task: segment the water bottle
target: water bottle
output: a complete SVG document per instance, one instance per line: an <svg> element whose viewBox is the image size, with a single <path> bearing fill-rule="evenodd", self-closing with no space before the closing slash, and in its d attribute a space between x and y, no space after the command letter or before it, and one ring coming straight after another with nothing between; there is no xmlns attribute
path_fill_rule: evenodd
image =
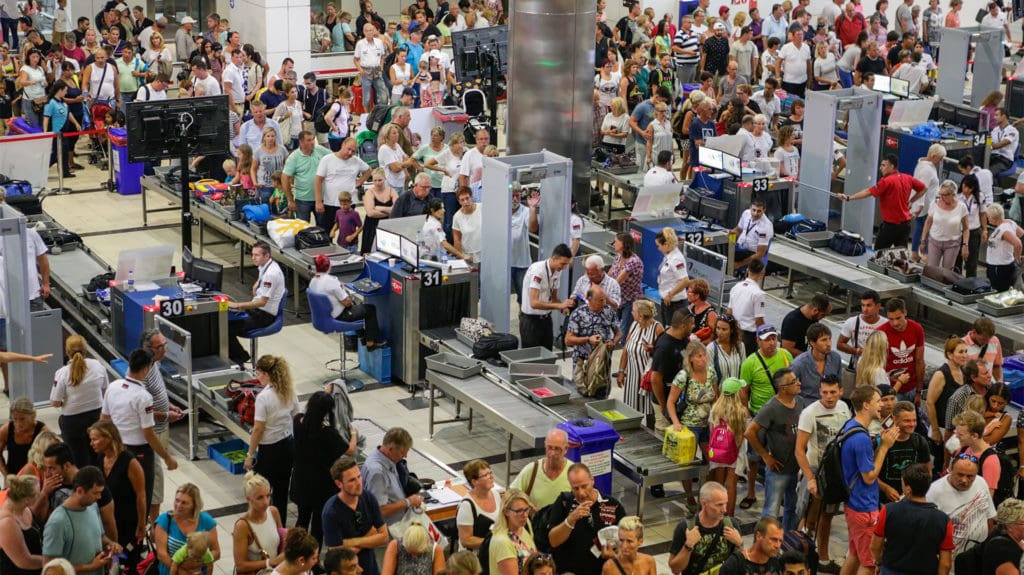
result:
<svg viewBox="0 0 1024 575"><path fill-rule="evenodd" d="M126 292L134 292L135 290L134 271L129 269Z"/></svg>
<svg viewBox="0 0 1024 575"><path fill-rule="evenodd" d="M447 251L442 247L441 249L440 247L440 262L441 262L443 266L448 266L447 265L449 261L449 255Z"/></svg>

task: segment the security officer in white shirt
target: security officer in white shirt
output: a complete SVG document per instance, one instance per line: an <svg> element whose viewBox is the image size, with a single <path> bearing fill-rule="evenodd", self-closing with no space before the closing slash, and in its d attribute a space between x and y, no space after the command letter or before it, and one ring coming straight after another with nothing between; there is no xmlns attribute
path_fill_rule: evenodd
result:
<svg viewBox="0 0 1024 575"><path fill-rule="evenodd" d="M989 163L989 168L993 174L999 174L1013 167L1019 142L1019 134L1016 128L1010 124L1008 113L1005 108L998 108L995 112L995 119L998 125L991 131L992 141L992 146Z"/></svg>
<svg viewBox="0 0 1024 575"><path fill-rule="evenodd" d="M687 305L687 289L689 282L686 260L678 248L678 237L672 228L666 227L655 239L658 250L665 256L658 270L657 283L659 295L661 299L661 317L664 325L670 325L673 314L677 309L685 309Z"/></svg>
<svg viewBox="0 0 1024 575"><path fill-rule="evenodd" d="M672 160L672 152L667 150L661 150L656 158L657 164L648 170L644 177L643 184L645 187L650 186L657 186L677 183L678 181L673 173L671 168Z"/></svg>
<svg viewBox="0 0 1024 575"><path fill-rule="evenodd" d="M134 453L142 466L144 472L146 495L146 509L148 510L153 494L155 467L154 453L163 459L168 470L176 470L177 462L164 447L154 429L153 399L144 384L152 364L152 353L142 349L135 349L128 358L128 371L125 378L112 382L108 388L102 403L101 418L111 420L119 432L125 447Z"/></svg>
<svg viewBox="0 0 1024 575"><path fill-rule="evenodd" d="M270 245L260 240L252 247L252 261L259 269L259 276L252 289L254 298L247 302L228 302L229 309L248 312L245 319L231 319L228 324L229 332L229 358L240 366L250 360L250 355L237 339L250 330L266 327L275 321L285 290L285 277L279 265L271 259Z"/></svg>
<svg viewBox="0 0 1024 575"><path fill-rule="evenodd" d="M761 260L755 259L750 262L747 267L747 278L734 286L730 291L728 313L734 317L743 335L744 344L747 349L757 349L756 330L765 323L765 294L760 285L764 275L765 268Z"/></svg>
<svg viewBox="0 0 1024 575"><path fill-rule="evenodd" d="M551 258L534 263L527 269L523 282L524 296L519 317L520 343L522 348L540 346L552 349L554 337L550 310L568 311L572 308L571 298L560 302L558 293L562 271L571 264L572 256L570 248L564 244L560 244L554 248Z"/></svg>
<svg viewBox="0 0 1024 575"><path fill-rule="evenodd" d="M737 237L735 253L735 266L739 268L748 264L754 260L763 260L774 234L773 224L765 214L765 204L763 200L756 198L751 203L751 207L743 212L737 226L730 232Z"/></svg>

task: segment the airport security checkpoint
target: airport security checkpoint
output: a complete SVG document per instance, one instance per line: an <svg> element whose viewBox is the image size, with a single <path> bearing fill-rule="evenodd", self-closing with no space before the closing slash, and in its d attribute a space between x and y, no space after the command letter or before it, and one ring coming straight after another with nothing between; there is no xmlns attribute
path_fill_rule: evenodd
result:
<svg viewBox="0 0 1024 575"><path fill-rule="evenodd" d="M1023 538L1024 347L1024 173L1019 134L1024 118L1022 3L816 0L755 5L744 0L463 0L255 7L217 1L139 5L27 1L0 6L0 234L3 394L0 405L12 423L0 427L0 562L5 573L335 573L845 573L1020 573ZM87 545L64 539L59 507L88 513ZM88 489L103 484L108 492L93 514Z"/></svg>

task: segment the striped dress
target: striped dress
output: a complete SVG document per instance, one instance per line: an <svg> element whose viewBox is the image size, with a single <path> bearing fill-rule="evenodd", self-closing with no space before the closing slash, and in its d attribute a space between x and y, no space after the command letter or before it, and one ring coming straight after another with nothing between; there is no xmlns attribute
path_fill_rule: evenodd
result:
<svg viewBox="0 0 1024 575"><path fill-rule="evenodd" d="M644 414L652 413L650 396L647 392L640 389L640 379L645 372L650 369L652 357L644 348L644 344L654 345L656 337L656 331L661 324L657 321L653 321L650 326L644 328L637 322L633 322L628 335L624 344L623 352L627 357L627 366L624 387L623 399L626 404Z"/></svg>

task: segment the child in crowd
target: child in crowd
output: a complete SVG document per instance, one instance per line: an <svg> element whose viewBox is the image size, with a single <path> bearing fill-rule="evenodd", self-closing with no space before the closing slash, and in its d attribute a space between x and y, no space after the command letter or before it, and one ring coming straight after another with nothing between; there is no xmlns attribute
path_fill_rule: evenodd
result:
<svg viewBox="0 0 1024 575"><path fill-rule="evenodd" d="M790 124L779 129L778 136L778 146L774 154L775 159L780 162L780 176L785 177L791 177L795 178L799 177L800 155L799 151L793 143L794 135L794 129Z"/></svg>
<svg viewBox="0 0 1024 575"><path fill-rule="evenodd" d="M240 173L237 167L235 160L231 159L225 159L222 164L223 169L226 175L225 183L229 185L240 183Z"/></svg>
<svg viewBox="0 0 1024 575"><path fill-rule="evenodd" d="M282 183L283 177L283 172L279 170L270 175L274 190L269 200L270 211L272 216L277 216L287 213L288 207L287 198L283 191L283 187Z"/></svg>
<svg viewBox="0 0 1024 575"><path fill-rule="evenodd" d="M236 183L241 185L243 189L251 195L255 193L255 184L251 176L253 157L253 151L250 145L243 144L238 147L237 160L237 175L230 183L234 184Z"/></svg>
<svg viewBox="0 0 1024 575"><path fill-rule="evenodd" d="M726 514L732 516L735 510L737 479L735 468L743 442L743 434L747 425L747 411L742 402L739 392L747 383L735 378L728 378L722 384L721 393L711 407L709 418L711 429L711 443L709 443L709 479L725 485L728 493L728 500ZM725 431L731 432L737 448L732 450L718 448L720 453L716 454L712 446L716 446L719 442L715 441L717 433L727 438Z"/></svg>
<svg viewBox="0 0 1024 575"><path fill-rule="evenodd" d="M362 230L362 222L359 213L352 208L352 197L350 192L344 191L339 193L339 205L340 207L335 216L335 224L332 232L336 232L336 241L339 246L350 249L354 249L358 244L359 236Z"/></svg>
<svg viewBox="0 0 1024 575"><path fill-rule="evenodd" d="M439 107L444 105L444 89L442 84L443 72L440 63L440 58L431 55L428 59L428 65L420 73L420 108L427 108Z"/></svg>
<svg viewBox="0 0 1024 575"><path fill-rule="evenodd" d="M230 23L227 18L222 18L219 23L217 41L222 45L226 45L227 43L228 34L230 30Z"/></svg>
<svg viewBox="0 0 1024 575"><path fill-rule="evenodd" d="M171 575L178 575L181 571L181 565L186 561L197 563L204 565L211 565L214 561L214 556L209 545L209 536L208 532L196 531L188 535L186 545L181 546L175 553L172 558Z"/></svg>
<svg viewBox="0 0 1024 575"><path fill-rule="evenodd" d="M767 39L766 49L761 58L762 69L765 71L765 79L775 77L774 71L780 55L778 55L780 43L779 39L773 37Z"/></svg>

